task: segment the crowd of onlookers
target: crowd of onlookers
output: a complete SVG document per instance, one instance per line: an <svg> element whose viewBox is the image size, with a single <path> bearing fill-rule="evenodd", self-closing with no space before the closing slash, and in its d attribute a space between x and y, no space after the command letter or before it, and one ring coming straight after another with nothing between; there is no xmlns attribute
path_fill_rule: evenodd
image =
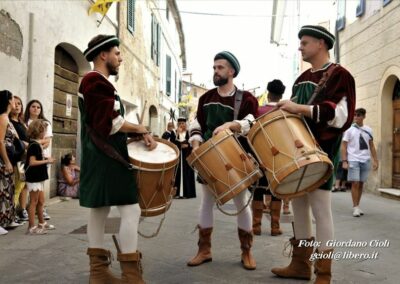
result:
<svg viewBox="0 0 400 284"><path fill-rule="evenodd" d="M36 100L29 101L24 112L22 99L14 95L9 91L4 90L0 92L0 235L8 234L8 230L24 225L28 220L27 234L32 235L46 234L48 230L54 230L55 226L46 222L51 219L45 206L44 182L48 179L49 165L55 162L50 153L50 147L53 134L51 123L44 115L43 107L40 101ZM62 157L57 190L58 194L66 198L78 198L79 168L75 162L75 157L69 153ZM36 214L38 219L38 223L34 223Z"/></svg>

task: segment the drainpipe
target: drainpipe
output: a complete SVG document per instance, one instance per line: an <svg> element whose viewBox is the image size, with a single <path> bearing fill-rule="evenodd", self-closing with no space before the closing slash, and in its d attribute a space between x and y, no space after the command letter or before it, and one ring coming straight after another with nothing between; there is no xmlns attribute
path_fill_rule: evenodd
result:
<svg viewBox="0 0 400 284"><path fill-rule="evenodd" d="M33 45L34 37L33 39L34 23L34 15L33 13L29 13L29 25L28 52L28 56L27 77L27 101L30 101L32 98L32 85L33 77L32 79L33 73L32 67L33 53Z"/></svg>

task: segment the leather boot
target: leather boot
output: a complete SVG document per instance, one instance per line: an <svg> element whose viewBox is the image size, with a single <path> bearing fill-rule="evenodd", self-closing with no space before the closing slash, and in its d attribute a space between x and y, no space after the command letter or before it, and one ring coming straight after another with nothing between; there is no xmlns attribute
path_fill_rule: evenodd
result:
<svg viewBox="0 0 400 284"><path fill-rule="evenodd" d="M281 235L282 233L282 231L280 229L280 219L281 207L282 201L278 200L279 201L271 201L271 207L270 205L271 211L270 216L271 214L271 235L274 236Z"/></svg>
<svg viewBox="0 0 400 284"><path fill-rule="evenodd" d="M202 264L208 262L212 261L211 248L211 234L213 229L212 227L208 228L202 228L198 225L199 232L199 236L198 247L199 247L197 255L193 258L186 264L189 266L197 266Z"/></svg>
<svg viewBox="0 0 400 284"><path fill-rule="evenodd" d="M90 261L90 273L89 284L109 284L120 283L120 279L114 276L109 269L109 265L111 264L111 252L100 248L87 248L87 255L89 255Z"/></svg>
<svg viewBox="0 0 400 284"><path fill-rule="evenodd" d="M248 270L252 270L256 269L256 263L252 255L251 250L252 245L253 241L253 236L251 232L248 232L239 228L238 229L238 233L241 245L242 254L241 257L241 261L244 268Z"/></svg>
<svg viewBox="0 0 400 284"><path fill-rule="evenodd" d="M280 268L272 268L271 272L275 274L280 277L289 278L293 278L311 280L311 264L310 257L313 251L313 247L299 247L300 240L296 240L293 236L290 241L292 248L292 258L290 263L288 266ZM313 237L304 240L308 242L314 241Z"/></svg>
<svg viewBox="0 0 400 284"><path fill-rule="evenodd" d="M314 272L316 275L315 284L327 284L331 283L331 268L332 260L331 256L326 258L324 257L319 258L315 261L314 268ZM328 255L333 252L333 249L329 249L322 252L318 252L318 249L316 252L321 254L324 255Z"/></svg>
<svg viewBox="0 0 400 284"><path fill-rule="evenodd" d="M256 235L261 235L261 226L263 214L263 209L264 205L262 201L254 201L253 199L252 203L253 217L253 234Z"/></svg>
<svg viewBox="0 0 400 284"><path fill-rule="evenodd" d="M128 283L143 284L145 283L142 277L143 270L142 269L141 260L142 256L141 252L137 251L135 252L137 253L118 253L117 259L120 263L121 270L122 274L122 278L120 283Z"/></svg>
<svg viewBox="0 0 400 284"><path fill-rule="evenodd" d="M270 213L270 209L271 197L272 199L271 195L264 195L264 208L263 212L266 213Z"/></svg>

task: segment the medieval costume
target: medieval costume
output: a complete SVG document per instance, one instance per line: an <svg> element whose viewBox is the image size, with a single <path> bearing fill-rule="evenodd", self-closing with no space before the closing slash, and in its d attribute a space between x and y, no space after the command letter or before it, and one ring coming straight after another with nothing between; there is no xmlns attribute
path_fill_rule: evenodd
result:
<svg viewBox="0 0 400 284"><path fill-rule="evenodd" d="M243 91L242 96L242 100L238 111L237 120L234 120L235 99L237 98L237 88L234 86L232 93L224 96L220 95L217 88L210 90L200 97L197 112L197 117L190 127L190 137L189 142L191 143L195 140L201 142L206 141L211 138L215 129L225 123L233 121L241 125L241 134L244 135L249 131L251 122L253 121L257 112L258 104L254 96L250 92ZM211 235L213 227L213 209L215 202L215 198L205 184L200 184L203 192L200 210L199 222L198 226L199 230L199 240L198 244L199 248L197 255L187 263L190 266L196 266L212 260L211 253ZM247 207L237 215L238 227L238 234L241 244L242 253L241 258L244 269L256 269L256 264L251 252L252 243L253 239L250 208ZM236 77L240 70L239 62L233 54L227 51L219 52L215 57L214 61L225 59L235 71L233 77ZM238 210L245 207L247 191L243 191L232 199Z"/></svg>
<svg viewBox="0 0 400 284"><path fill-rule="evenodd" d="M298 104L305 105L309 104L310 118L306 117L307 122L320 147L327 153L332 162L337 160L342 134L351 124L354 115L355 97L355 84L354 79L348 71L339 65L328 62L320 69L309 69L299 76L293 87L292 100ZM315 219L316 229L316 241L321 244L316 250L322 256L315 261L314 270L316 277L315 284L330 283L332 259L328 257L334 248L327 246L327 241L334 239L333 232L333 225L331 205L331 189L334 177L332 177L318 189L292 200L294 219L294 230L295 236L289 240L293 248L291 262L287 267L271 269L273 273L281 277L291 278L310 279L312 271L310 257L314 250L314 247L299 246L301 240L309 242L314 241L312 234L312 220L310 212L312 210ZM303 26L298 35L300 40L305 36L324 40L328 49L332 49L335 38L331 33L321 26ZM325 84L313 101L309 101L325 72L328 78ZM325 56L329 60L328 50L321 50Z"/></svg>
<svg viewBox="0 0 400 284"><path fill-rule="evenodd" d="M177 198L196 198L195 180L194 171L189 165L186 159L191 153L192 149L189 143L189 131L184 130L182 133L178 128L175 143L180 151L180 161L178 165L177 172L175 180L175 186L177 190L176 195ZM186 118L178 118L178 123L186 123Z"/></svg>

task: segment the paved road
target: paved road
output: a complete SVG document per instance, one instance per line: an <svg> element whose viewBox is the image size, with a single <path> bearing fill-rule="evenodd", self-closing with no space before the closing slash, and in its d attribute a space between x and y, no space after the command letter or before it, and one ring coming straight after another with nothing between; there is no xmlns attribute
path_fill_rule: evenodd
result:
<svg viewBox="0 0 400 284"><path fill-rule="evenodd" d="M283 236L271 237L268 233L269 220L264 216L263 223L264 234L255 238L253 252L257 262L257 270L248 272L240 266L240 250L235 217L224 216L215 208L215 224L213 236L213 261L196 268L188 268L185 263L197 250L197 233L192 233L197 221L197 212L200 199L196 198L187 200L175 200L158 237L150 239L140 238L139 243L143 256L146 283L308 283L304 281L287 280L274 277L270 272L271 267L287 263L289 258L282 256L283 244L292 236L290 223L293 216L284 216L282 220ZM44 236L25 236L26 225L9 232L7 236L0 236L0 283L88 283L88 258L85 254L87 244L85 232L88 210L79 206L77 200L60 202L54 198L49 204L48 209L52 217L51 223L57 226L57 229ZM336 241L366 241L368 244L366 248L341 248L336 250L348 253L379 253L376 260L358 259L341 259L334 262L333 283L399 283L400 275L398 258L400 254L400 202L369 194L363 196L362 205L365 215L359 218L352 217L350 193L333 193L333 204ZM110 234L118 231L118 212L114 208L107 223L106 246L115 252ZM144 234L150 234L156 230L160 217L147 218L139 227ZM369 245L370 240L388 241L387 247L375 248ZM112 270L119 274L119 264L114 260ZM227 204L225 209L233 209L233 204Z"/></svg>

